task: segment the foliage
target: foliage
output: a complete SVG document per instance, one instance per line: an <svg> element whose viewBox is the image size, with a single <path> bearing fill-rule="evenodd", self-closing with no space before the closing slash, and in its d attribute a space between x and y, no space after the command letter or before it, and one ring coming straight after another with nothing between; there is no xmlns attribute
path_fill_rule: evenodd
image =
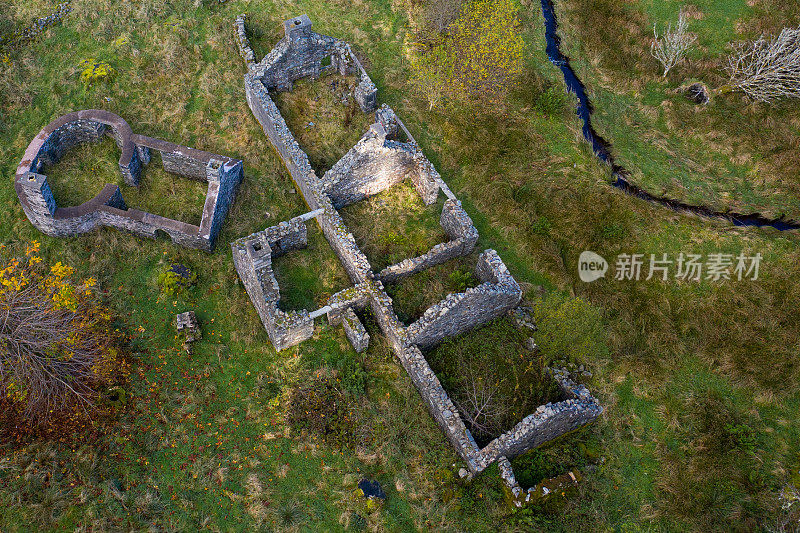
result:
<svg viewBox="0 0 800 533"><path fill-rule="evenodd" d="M607 335L599 309L578 298L571 298L560 293L551 292L535 302L534 312L537 325L536 342L540 347L543 358L547 364L562 360L576 364L592 363L606 356L608 352L605 342Z"/></svg>
<svg viewBox="0 0 800 533"><path fill-rule="evenodd" d="M169 267L160 272L157 281L158 285L162 293L172 296L175 296L183 293L197 282L197 274L181 264L177 263L170 263Z"/></svg>
<svg viewBox="0 0 800 533"><path fill-rule="evenodd" d="M463 292L468 288L476 286L478 281L473 272L467 270L455 269L449 276L450 283L456 292Z"/></svg>
<svg viewBox="0 0 800 533"><path fill-rule="evenodd" d="M540 359L525 347L526 334L514 327L509 319L504 317L457 337L446 340L427 354L426 358L448 392L477 441L484 444L508 430L542 404L557 400L560 394L554 381L545 373Z"/></svg>
<svg viewBox="0 0 800 533"><path fill-rule="evenodd" d="M672 30L672 25L670 22L662 38L658 36L657 24L653 26L654 40L651 45L651 55L660 62L664 70L663 77L666 77L669 71L685 58L686 53L695 42L697 37L687 32L688 26L686 11L681 10L676 28Z"/></svg>
<svg viewBox="0 0 800 533"><path fill-rule="evenodd" d="M117 73L112 66L106 62L98 60L94 58L90 58L82 60L78 67L81 69L80 80L85 86L89 86L103 82L112 82Z"/></svg>
<svg viewBox="0 0 800 533"><path fill-rule="evenodd" d="M768 39L763 36L752 42L732 44L733 52L729 57L726 70L730 77L730 87L744 93L753 100L769 102L782 98L800 98L800 29L784 28L776 39Z"/></svg>
<svg viewBox="0 0 800 533"><path fill-rule="evenodd" d="M58 262L49 269L42 267L38 243L33 241L21 257L13 257L5 247L1 248L4 266L0 271L0 394L24 406L27 415L36 420L47 420L54 412L73 406L90 407L96 398L98 386L110 383L119 369L120 357L111 332L111 313L98 302L94 294L95 279L90 278L77 282L70 279L75 270Z"/></svg>
<svg viewBox="0 0 800 533"><path fill-rule="evenodd" d="M424 52L411 58L415 81L428 100L429 108L433 109L444 97L453 100L476 99L500 100L516 83L523 69L523 58L524 42L518 30L517 9L512 0L471 0L465 4L460 16L448 26L446 35Z"/></svg>
<svg viewBox="0 0 800 533"><path fill-rule="evenodd" d="M454 57L450 55L444 46L438 45L427 52L413 57L412 64L414 71L414 80L417 87L425 96L428 102L428 109L432 110L447 96L454 90L454 74L456 65Z"/></svg>
<svg viewBox="0 0 800 533"><path fill-rule="evenodd" d="M424 5L423 10L423 15L424 23L430 30L439 34L446 33L453 22L457 20L462 11L462 0L427 0Z"/></svg>

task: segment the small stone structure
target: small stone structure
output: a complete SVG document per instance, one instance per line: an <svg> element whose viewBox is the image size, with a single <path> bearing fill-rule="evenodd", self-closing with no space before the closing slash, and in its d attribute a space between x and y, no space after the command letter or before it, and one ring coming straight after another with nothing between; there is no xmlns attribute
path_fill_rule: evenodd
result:
<svg viewBox="0 0 800 533"><path fill-rule="evenodd" d="M16 171L15 187L24 211L31 223L44 233L57 237L75 236L90 231L99 226L108 226L129 231L141 236L155 238L161 231L169 236L173 242L187 247L211 250L243 175L241 161L133 133L130 127L121 117L104 110L85 110L67 114L55 120L42 129L28 147ZM131 186L138 186L142 167L150 162L152 150L160 152L164 170L191 179L209 183L200 225L194 225L127 207L118 186L109 183L92 199L76 207L58 207L43 171L46 166L56 164L68 150L81 143L100 141L105 134L112 137L121 151L119 167L125 183Z"/></svg>
<svg viewBox="0 0 800 533"><path fill-rule="evenodd" d="M507 432L480 449L421 351L510 312L522 318L526 311L518 308L523 292L494 249L480 254L475 273L481 284L458 294L451 294L427 310L420 319L408 326L400 323L383 283L392 283L443 262L472 253L479 235L470 217L425 156L404 124L388 106L377 107L375 87L346 43L311 31L311 21L305 15L284 22L285 35L261 62L252 64L241 17L236 22L239 47L249 67L244 79L247 102L312 211L232 243L235 267L276 349L281 350L308 339L313 333L315 319L325 314L330 325L342 324L353 347L359 351L366 349L369 338L355 311L369 306L379 326L430 411L469 469L468 476L482 471L492 463L513 457L593 421L603 410L584 387L575 383L565 371L554 370L550 372L562 390L564 401L543 405ZM270 91L290 91L295 80L305 77L317 77L333 71L360 76L361 81L354 94L364 111L375 111L375 122L356 145L320 179L316 174L271 97ZM374 272L337 210L380 192L410 178L425 204L434 204L440 191L446 196L439 222L450 240L437 245L424 254ZM354 285L330 297L323 308L286 313L279 308L280 291L272 269L272 257L308 246L306 222L315 219ZM401 131L407 140L399 140Z"/></svg>
<svg viewBox="0 0 800 533"><path fill-rule="evenodd" d="M191 343L201 339L202 337L202 333L198 321L194 312L192 310L176 315L176 328L179 334L182 333L185 335L183 346L186 351L191 354Z"/></svg>

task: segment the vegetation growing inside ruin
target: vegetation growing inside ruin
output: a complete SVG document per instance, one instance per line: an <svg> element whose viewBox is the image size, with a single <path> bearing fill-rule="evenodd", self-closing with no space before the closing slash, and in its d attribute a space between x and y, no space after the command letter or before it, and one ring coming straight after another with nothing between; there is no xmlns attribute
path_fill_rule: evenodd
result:
<svg viewBox="0 0 800 533"><path fill-rule="evenodd" d="M439 222L444 200L440 194L436 203L426 207L410 180L406 180L376 195L341 209L340 213L345 223L354 236L359 247L367 257L376 272L407 259L427 253L436 244L449 240Z"/></svg>
<svg viewBox="0 0 800 533"><path fill-rule="evenodd" d="M271 95L293 135L308 156L312 167L320 177L338 161L363 135L374 121L374 114L362 112L352 95L353 90L359 82L354 75L342 76L338 74L330 74L315 80L305 79L295 82L292 92L273 92Z"/></svg>
<svg viewBox="0 0 800 533"><path fill-rule="evenodd" d="M73 14L0 62L0 171L9 179L0 190L0 243L40 239L43 263L74 265L80 278L96 277L123 331L131 335L131 398L124 409L93 413L88 421L58 421L51 432L31 434L3 403L0 407L0 520L3 530L93 529L254 529L291 526L333 530L355 523L349 497L364 474L379 480L389 497L380 511L365 518L368 528L391 530L712 530L721 527L754 530L796 525L800 462L797 344L800 333L796 234L738 228L682 216L623 195L603 183L610 177L584 144L558 70L546 60L539 2L519 3L526 61L519 88L497 107L428 108L404 61L404 41L414 41L409 19L423 3L397 2L194 3L73 0ZM376 426L375 437L351 451L298 435L285 420L287 396L316 360L352 355L341 329L324 327L298 349L274 352L230 260L229 242L308 210L244 101L243 74L231 27L235 16L246 9L259 58L281 37L281 21L306 11L319 31L349 40L378 86L380 98L396 110L462 202L481 233L479 249L496 248L533 303L543 291L572 294L602 313L608 349L581 362L595 374L587 383L606 410L599 423L547 450L529 480L578 468L585 474L578 491L556 515L511 510L494 467L464 485L457 478L460 462L382 337L375 335L361 364L366 376L360 406ZM68 111L106 108L128 120L134 131L245 160L245 179L212 255L105 229L72 240L42 236L26 219L9 181L27 144L45 124ZM598 128L622 149L632 142L622 161L656 182L668 184L693 162L729 160L731 146L761 146L777 176L792 179L793 107L728 104L700 110L674 95L646 101L662 72L648 52L653 23L674 20L679 2L585 2L585 30L576 36L562 15L563 45L573 61L604 65L621 49L619 69L649 66L625 79L608 78L613 97L583 71L598 114ZM581 282L575 273L578 254L591 249L611 261L618 253L763 253L762 277L758 282ZM745 2L703 1L704 19L689 19L702 47L720 52L741 24L757 33L798 24L796 3L767 0L750 6ZM658 154L662 122L647 119L665 100L663 117L712 134L695 154L675 149ZM174 298L161 300L155 283L161 257L170 254L200 274L195 289ZM189 358L175 338L175 313L191 309L196 312L205 336ZM119 71L113 82L84 88L75 65L88 56L106 60ZM53 10L53 1L4 2L2 13L22 25ZM707 172L701 186L724 191L740 186L733 173ZM798 197L768 178L763 196L787 206ZM682 68L703 63L691 58L670 72L669 90L683 80ZM86 154L79 158L88 169L99 160ZM649 13L631 22L627 8ZM116 180L116 156L105 167ZM620 28L641 28L630 40ZM625 54L634 45L645 57Z"/></svg>
<svg viewBox="0 0 800 533"><path fill-rule="evenodd" d="M542 358L526 346L527 333L516 328L508 317L501 317L484 326L444 341L424 355L459 410L467 426L471 431L479 446L484 446L504 432L509 431L524 418L535 411L538 406L561 400L562 395L555 381L545 372Z"/></svg>
<svg viewBox="0 0 800 533"><path fill-rule="evenodd" d="M325 238L316 222L312 220L307 223L308 233L308 247L301 250L295 250L281 256L273 257L273 269L280 288L280 308L285 311L306 309L310 311L323 307L332 295L352 285L346 272Z"/></svg>
<svg viewBox="0 0 800 533"><path fill-rule="evenodd" d="M199 226L203 212L208 187L206 183L169 173L163 170L160 153L153 151L149 165L143 166L138 187L126 185L119 170L119 160L120 150L109 136L96 143L84 143L67 152L57 164L43 168L58 207L77 206L95 197L107 183L118 185L128 208L136 209Z"/></svg>
<svg viewBox="0 0 800 533"><path fill-rule="evenodd" d="M386 284L386 291L392 297L394 309L401 321L408 325L420 318L428 308L438 303L451 293L464 292L467 288L474 287L480 284L480 280L474 275L474 269L477 259L477 253L473 252L470 256L457 258L442 264L434 266L399 281Z"/></svg>

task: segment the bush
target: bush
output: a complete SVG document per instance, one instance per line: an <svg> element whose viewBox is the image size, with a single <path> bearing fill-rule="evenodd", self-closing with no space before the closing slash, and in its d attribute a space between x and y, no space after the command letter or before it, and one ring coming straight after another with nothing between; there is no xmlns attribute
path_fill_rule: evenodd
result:
<svg viewBox="0 0 800 533"><path fill-rule="evenodd" d="M504 317L496 320L483 327L443 342L425 356L427 360L461 413L463 419L480 445L484 445L502 433L509 430L526 416L534 412L537 406L560 398L560 391L550 376L546 374L539 358L525 347L526 334L514 327L509 319Z"/></svg>
<svg viewBox="0 0 800 533"><path fill-rule="evenodd" d="M192 271L187 267L178 263L171 263L168 268L160 273L158 277L158 285L162 293L172 296L181 294L196 283L197 279L197 274Z"/></svg>
<svg viewBox="0 0 800 533"><path fill-rule="evenodd" d="M101 82L112 82L116 74L116 70L110 64L92 58L83 60L79 65L81 70L80 79L85 86L89 86Z"/></svg>
<svg viewBox="0 0 800 533"><path fill-rule="evenodd" d="M5 247L0 247L0 252L4 252L0 279L0 394L24 407L26 415L33 419L46 420L55 412L76 404L88 409L96 400L100 386L109 384L122 366L111 326L111 314L96 299L93 288L97 282L91 278L78 282L69 280L75 270L58 262L49 269L43 267L38 253L39 245L35 240L21 256L12 256Z"/></svg>
<svg viewBox="0 0 800 533"><path fill-rule="evenodd" d="M414 56L412 66L416 84L428 99L429 108L433 109L442 99L458 100L469 99L481 100L490 99L499 101L518 81L524 62L524 42L518 30L517 7L511 0L470 0L459 10L449 14L441 20L456 19L446 23L447 34L425 52Z"/></svg>
<svg viewBox="0 0 800 533"><path fill-rule="evenodd" d="M321 438L330 446L354 448L358 442L358 407L352 396L343 391L334 376L318 372L313 378L295 389L291 392L288 414L288 421L295 428Z"/></svg>

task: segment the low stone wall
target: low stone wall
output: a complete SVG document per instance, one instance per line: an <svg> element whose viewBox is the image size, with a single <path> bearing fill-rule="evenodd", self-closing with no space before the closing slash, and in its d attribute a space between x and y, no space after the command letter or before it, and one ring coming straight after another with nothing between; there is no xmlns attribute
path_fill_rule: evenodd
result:
<svg viewBox="0 0 800 533"><path fill-rule="evenodd" d="M458 335L503 315L518 305L521 299L522 291L494 250L487 250L479 256L476 273L483 283L477 287L471 288L462 293L450 294L443 300L425 311L422 317L407 328L410 341L423 348L430 348L445 338Z"/></svg>
<svg viewBox="0 0 800 533"><path fill-rule="evenodd" d="M346 335L351 344L356 352L360 353L366 350L369 343L370 337L363 325L351 307L348 307L343 316L341 321Z"/></svg>
<svg viewBox="0 0 800 533"><path fill-rule="evenodd" d="M273 345L279 351L297 344L311 337L314 330L314 321L306 310L286 312L279 309L280 291L272 266L272 258L292 250L305 248L307 244L307 228L301 216L231 243L234 265L247 293L254 305Z"/></svg>
<svg viewBox="0 0 800 533"><path fill-rule="evenodd" d="M448 242L435 245L429 252L418 257L407 259L385 268L380 272L379 277L384 283L396 282L433 266L444 263L452 259L470 254L474 249L479 235L470 218L457 202L448 199L444 204L440 219L440 223L446 233L452 240Z"/></svg>
<svg viewBox="0 0 800 533"><path fill-rule="evenodd" d="M237 45L240 55L249 69L253 67L256 63L256 59L255 54L251 47L250 42L247 36L245 24L246 16L245 14L241 14L236 19L235 25L236 29Z"/></svg>
<svg viewBox="0 0 800 533"><path fill-rule="evenodd" d="M92 230L99 226L108 226L128 231L144 237L155 238L160 230L167 233L174 243L189 247L211 250L242 177L242 161L135 134L121 117L103 110L86 110L68 114L58 118L42 129L29 145L17 169L15 187L26 216L40 231L55 237L75 236ZM118 165L126 184L138 186L142 166L150 161L150 149L161 151L165 170L187 177L210 182L200 227L133 209L128 209L117 185L108 185L93 199L79 206L61 208L57 206L45 175L40 173L44 167L57 163L68 150L82 143L99 141L105 135L112 137L120 148L121 154Z"/></svg>

